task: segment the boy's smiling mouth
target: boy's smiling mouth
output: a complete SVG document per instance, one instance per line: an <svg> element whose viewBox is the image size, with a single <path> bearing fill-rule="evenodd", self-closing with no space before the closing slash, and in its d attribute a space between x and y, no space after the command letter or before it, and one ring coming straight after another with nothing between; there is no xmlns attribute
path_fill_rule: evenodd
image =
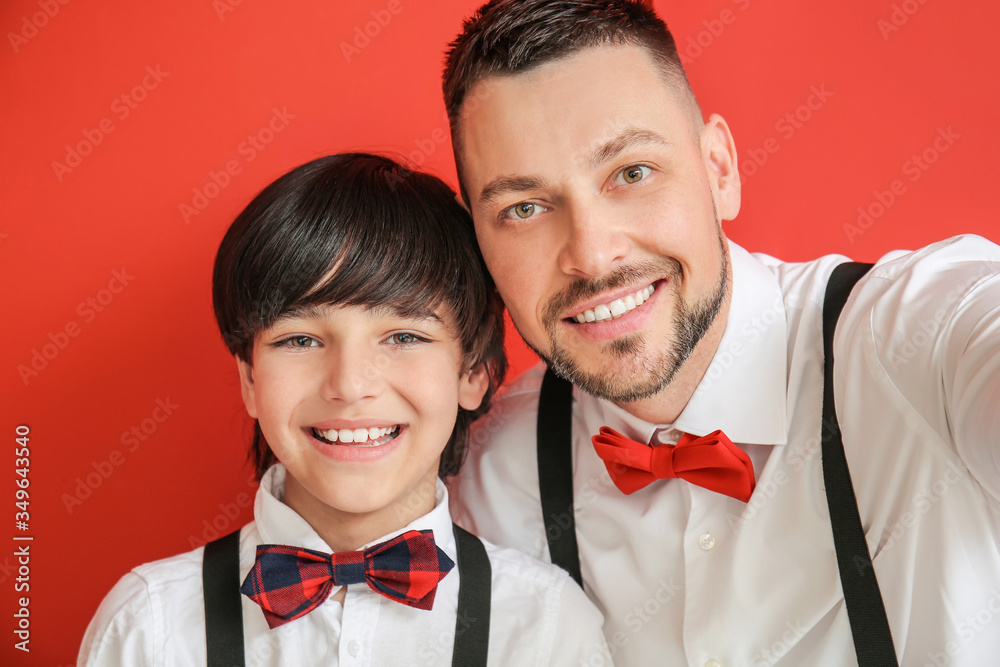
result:
<svg viewBox="0 0 1000 667"><path fill-rule="evenodd" d="M398 424L390 427L371 427L365 428L320 430L314 427L310 429L313 435L317 440L329 444L351 445L361 447L374 447L386 444L398 436L402 425Z"/></svg>

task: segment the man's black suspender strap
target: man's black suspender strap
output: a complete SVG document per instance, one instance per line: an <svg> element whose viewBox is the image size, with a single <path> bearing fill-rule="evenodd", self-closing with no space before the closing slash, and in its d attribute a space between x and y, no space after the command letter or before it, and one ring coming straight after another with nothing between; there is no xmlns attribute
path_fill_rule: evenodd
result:
<svg viewBox="0 0 1000 667"><path fill-rule="evenodd" d="M537 458L541 506L548 545L552 562L561 567L582 587L582 577L576 536L573 503L572 428L572 384L556 375L551 369L547 369L543 379L539 399L537 427Z"/></svg>
<svg viewBox="0 0 1000 667"><path fill-rule="evenodd" d="M840 575L859 667L898 666L887 617L868 548L847 463L836 413L833 386L833 338L837 320L855 283L871 268L871 264L845 263L835 268L828 283L823 310L824 355L824 390L822 427L822 467Z"/></svg>
<svg viewBox="0 0 1000 667"><path fill-rule="evenodd" d="M240 529L205 545L203 563L203 577L208 667L241 667L245 664L241 597L240 590L239 545Z"/></svg>
<svg viewBox="0 0 1000 667"><path fill-rule="evenodd" d="M208 667L243 667L245 663L242 615L242 597L239 590L239 530L206 544L203 562L203 577ZM487 666L491 604L492 576L491 567L485 548L479 538L453 524L456 542L457 560L460 581L453 662L454 667L483 667Z"/></svg>
<svg viewBox="0 0 1000 667"><path fill-rule="evenodd" d="M488 654L491 602L491 566L484 546L479 538L455 524L454 529L460 582L452 666L486 667Z"/></svg>

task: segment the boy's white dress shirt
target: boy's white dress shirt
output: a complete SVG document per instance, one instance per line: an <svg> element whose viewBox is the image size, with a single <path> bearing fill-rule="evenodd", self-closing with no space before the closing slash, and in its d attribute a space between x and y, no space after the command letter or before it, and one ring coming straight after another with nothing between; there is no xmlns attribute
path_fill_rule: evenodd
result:
<svg viewBox="0 0 1000 667"><path fill-rule="evenodd" d="M822 476L820 442L822 402L822 308L828 275L846 257L829 256L807 264L784 263L730 244L735 291L725 333L713 363L674 425L647 424L614 405L574 389L573 426L575 515L585 589L604 614L606 636L617 665L677 665L724 667L842 667L857 664L839 577ZM1000 665L1000 248L983 239L966 235L914 252L888 254L858 285L842 313L835 337L835 395L846 455L899 659L906 666ZM536 367L517 380L474 427L471 455L451 491L456 522L494 542L549 560L539 501L535 429L542 368ZM682 431L701 436L720 428L752 457L758 487L748 504L679 480L662 480L626 497L613 485L590 440L604 424L641 442L674 443Z"/></svg>
<svg viewBox="0 0 1000 667"><path fill-rule="evenodd" d="M247 666L338 665L344 667L450 665L455 634L459 575L457 565L439 584L433 610L414 609L373 592L365 583L349 585L343 606L331 599L307 615L270 631L259 606L242 596ZM105 598L87 630L78 658L78 665L153 666L205 665L206 658L205 619L202 586L203 547L184 554L140 566L122 578ZM485 544L492 568L492 596L489 664L517 666L579 665L601 660L607 649L603 639L601 615L578 587L561 569L531 559L520 552ZM300 515L281 502L286 471L279 463L267 471L256 495L253 521L241 529L240 581L244 579L254 562L256 545L266 543L295 545L326 552L332 551ZM445 487L439 480L435 509L411 524L373 542L381 542L408 530L433 530L436 543L455 562L457 558Z"/></svg>

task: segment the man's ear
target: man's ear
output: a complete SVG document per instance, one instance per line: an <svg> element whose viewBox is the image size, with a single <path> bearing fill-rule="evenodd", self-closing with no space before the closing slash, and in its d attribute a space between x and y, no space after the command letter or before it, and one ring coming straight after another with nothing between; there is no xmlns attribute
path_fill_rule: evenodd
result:
<svg viewBox="0 0 1000 667"><path fill-rule="evenodd" d="M721 220L733 220L738 215L741 204L741 184L735 143L727 123L719 114L712 114L706 122L701 134L702 152L717 211Z"/></svg>
<svg viewBox="0 0 1000 667"><path fill-rule="evenodd" d="M240 379L241 392L245 407L249 415L254 419L258 418L255 399L255 392L253 376L253 369L251 365L236 356L237 368Z"/></svg>
<svg viewBox="0 0 1000 667"><path fill-rule="evenodd" d="M458 402L461 408L471 411L478 409L489 386L489 374L485 363L480 363L459 379Z"/></svg>

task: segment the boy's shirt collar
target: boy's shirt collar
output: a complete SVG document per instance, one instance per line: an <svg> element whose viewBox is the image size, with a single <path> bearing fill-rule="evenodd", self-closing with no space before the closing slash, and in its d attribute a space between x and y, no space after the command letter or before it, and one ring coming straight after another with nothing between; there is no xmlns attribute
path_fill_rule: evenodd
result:
<svg viewBox="0 0 1000 667"><path fill-rule="evenodd" d="M269 468L261 480L255 501L254 514L257 529L263 544L278 544L302 547L328 553L333 551L302 516L283 503L286 470L282 464L276 463ZM373 540L362 548L390 539L408 530L432 530L436 544L453 560L457 557L448 500L447 490L441 480L437 478L435 505L431 511L405 526Z"/></svg>

